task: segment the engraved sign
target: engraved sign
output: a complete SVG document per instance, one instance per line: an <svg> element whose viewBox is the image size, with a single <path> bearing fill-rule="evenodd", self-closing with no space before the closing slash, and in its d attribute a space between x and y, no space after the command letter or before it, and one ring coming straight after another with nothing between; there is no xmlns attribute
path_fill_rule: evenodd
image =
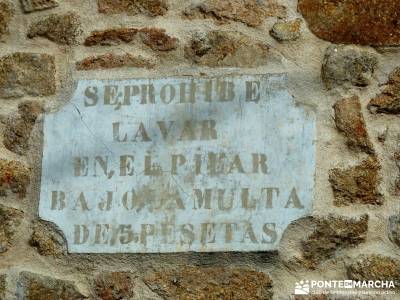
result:
<svg viewBox="0 0 400 300"><path fill-rule="evenodd" d="M315 154L315 117L313 112L295 101L288 91L286 74L266 74L211 77L176 77L152 79L106 80L79 80L72 100L58 111L44 116L44 143L39 214L41 218L55 223L64 232L70 253L153 253L162 252L267 251L276 249L283 233L289 223L311 213L314 190Z"/></svg>

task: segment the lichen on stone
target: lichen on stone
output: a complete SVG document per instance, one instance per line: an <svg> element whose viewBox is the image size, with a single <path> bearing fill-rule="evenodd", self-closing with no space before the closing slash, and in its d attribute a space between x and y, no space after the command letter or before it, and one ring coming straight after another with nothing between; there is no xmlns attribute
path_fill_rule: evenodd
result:
<svg viewBox="0 0 400 300"><path fill-rule="evenodd" d="M388 222L388 226L389 238L391 241L393 243L399 247L400 247L400 215L393 215L389 217Z"/></svg>
<svg viewBox="0 0 400 300"><path fill-rule="evenodd" d="M17 52L0 58L0 98L18 98L25 95L34 96L45 96L54 95L56 87L55 80L55 62L53 56L45 54Z"/></svg>
<svg viewBox="0 0 400 300"><path fill-rule="evenodd" d="M9 3L7 2L2 1L1 3L0 1L0 38L3 34L7 33L9 26L9 22L10 22L13 15L13 11Z"/></svg>
<svg viewBox="0 0 400 300"><path fill-rule="evenodd" d="M5 252L9 250L12 245L14 241L14 237L17 231L17 230L21 223L24 215L22 211L20 210L4 206L0 204L0 254Z"/></svg>
<svg viewBox="0 0 400 300"><path fill-rule="evenodd" d="M357 87L364 87L370 84L378 64L378 60L376 56L372 51L364 50L354 46L344 45L331 45L326 49L322 67L322 79L327 89L332 89L338 87L340 87L348 89L354 86Z"/></svg>
<svg viewBox="0 0 400 300"><path fill-rule="evenodd" d="M28 143L30 135L37 118L40 114L44 112L43 107L41 103L36 101L23 101L18 107L19 114L17 117L9 118L6 122L6 126L4 132L3 143L7 149L20 155L26 154L29 148L29 144Z"/></svg>
<svg viewBox="0 0 400 300"><path fill-rule="evenodd" d="M36 221L34 224L32 234L29 243L31 246L36 248L39 253L44 256L49 256L58 257L63 254L67 253L66 246L66 242L63 237L61 233L53 225L48 222L42 221Z"/></svg>
<svg viewBox="0 0 400 300"><path fill-rule="evenodd" d="M64 45L72 45L76 44L78 38L82 32L80 19L78 15L72 12L64 14L52 14L37 22L32 25L31 26L28 32L28 38L43 37L48 39L56 43Z"/></svg>
<svg viewBox="0 0 400 300"><path fill-rule="evenodd" d="M311 235L301 243L302 253L301 261L304 266L310 269L314 269L318 264L334 256L337 250L354 247L365 241L368 228L369 215L364 215L359 218L349 218L330 215L326 217L312 218L315 227Z"/></svg>
<svg viewBox="0 0 400 300"><path fill-rule="evenodd" d="M400 261L394 258L377 254L370 255L362 255L358 257L347 266L347 274L350 279L357 281L393 281L396 287L399 288L400 280Z"/></svg>
<svg viewBox="0 0 400 300"><path fill-rule="evenodd" d="M300 36L300 29L302 21L301 19L294 19L296 20L286 21L279 21L275 23L270 31L270 35L280 42L292 41L296 40L301 37Z"/></svg>

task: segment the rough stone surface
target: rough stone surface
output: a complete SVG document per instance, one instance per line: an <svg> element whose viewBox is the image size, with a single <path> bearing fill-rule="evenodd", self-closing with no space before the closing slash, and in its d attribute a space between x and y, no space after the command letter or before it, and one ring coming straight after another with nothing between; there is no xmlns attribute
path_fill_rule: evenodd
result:
<svg viewBox="0 0 400 300"><path fill-rule="evenodd" d="M21 272L20 277L17 284L17 299L36 300L70 300L72 299L77 300L86 299L77 289L75 285L72 281L66 281L57 279L28 272Z"/></svg>
<svg viewBox="0 0 400 300"><path fill-rule="evenodd" d="M360 87L364 87L370 84L373 75L378 63L377 57L371 52L366 50L361 50L354 46L342 45L332 45L327 48L324 59L322 69L322 79L326 87L330 89L340 86L347 88L353 86Z"/></svg>
<svg viewBox="0 0 400 300"><path fill-rule="evenodd" d="M394 155L394 161L398 169L399 173L395 181L394 191L396 195L400 195L400 151L396 151Z"/></svg>
<svg viewBox="0 0 400 300"><path fill-rule="evenodd" d="M61 255L66 253L66 243L62 235L55 229L53 225L48 222L42 221L37 221L34 225L32 234L29 243L32 246L36 248L39 253L44 256L50 256L57 257Z"/></svg>
<svg viewBox="0 0 400 300"><path fill-rule="evenodd" d="M132 299L136 293L134 292L135 286L135 277L132 273L126 272L115 272L111 273L103 273L97 276L95 280L95 284L94 292L97 299L105 300L126 299Z"/></svg>
<svg viewBox="0 0 400 300"><path fill-rule="evenodd" d="M211 31L206 34L200 33L196 33L192 38L190 44L185 47L185 56L196 64L212 67L252 67L266 64L269 50L268 46L259 42L255 42L245 35L235 32Z"/></svg>
<svg viewBox="0 0 400 300"><path fill-rule="evenodd" d="M139 34L141 35L142 42L153 50L164 51L168 51L176 49L177 45L177 39L166 34L165 30L156 28L145 28L141 29Z"/></svg>
<svg viewBox="0 0 400 300"><path fill-rule="evenodd" d="M134 41L135 37L139 36L142 42L153 50L158 51L168 51L176 49L178 40L174 37L172 37L165 33L165 29L153 28L120 28L116 29L110 29L103 31L98 31L92 32L90 36L85 40L85 46L106 45L118 45L122 43L129 43Z"/></svg>
<svg viewBox="0 0 400 300"><path fill-rule="evenodd" d="M31 26L28 33L29 38L39 37L43 37L48 39L59 44L68 45L72 45L77 43L77 39L82 32L80 28L81 25L80 20L78 15L74 13L69 13L60 15L53 14L44 18Z"/></svg>
<svg viewBox="0 0 400 300"><path fill-rule="evenodd" d="M398 67L393 70L389 76L389 79L386 85L381 94L378 95L370 101L368 107L371 112L376 113L396 114L400 114L400 67Z"/></svg>
<svg viewBox="0 0 400 300"><path fill-rule="evenodd" d="M58 6L58 2L55 0L21 0L21 4L24 11L26 13L54 8Z"/></svg>
<svg viewBox="0 0 400 300"><path fill-rule="evenodd" d="M334 197L335 197L334 204L338 206L342 206L352 204L366 204L381 205L383 202L382 197L378 190L379 185L381 180L379 175L380 165L377 159L373 157L369 157L360 164L343 170L335 168L329 172L329 180L333 189Z"/></svg>
<svg viewBox="0 0 400 300"><path fill-rule="evenodd" d="M109 29L102 31L95 31L90 34L90 36L85 39L85 46L89 46L87 47L98 45L107 46L114 45L118 45L122 43L128 43L133 41L137 35L139 29L135 28L117 28L113 29Z"/></svg>
<svg viewBox="0 0 400 300"><path fill-rule="evenodd" d="M295 295L294 298L294 300L328 300L327 296L325 295ZM346 299L342 299L340 300L344 300Z"/></svg>
<svg viewBox="0 0 400 300"><path fill-rule="evenodd" d="M143 68L147 68L149 69L154 67L154 63L152 60L145 58L141 56L134 56L128 53L122 55L118 55L110 53L102 55L96 56L86 58L76 63L77 70L86 70L107 69L128 67Z"/></svg>
<svg viewBox="0 0 400 300"><path fill-rule="evenodd" d="M37 118L40 114L44 112L42 104L38 102L34 101L25 101L18 106L19 115L18 117L10 118L6 123L6 127L4 133L4 144L7 149L21 155L25 155L29 148L28 142L33 126L35 123Z"/></svg>
<svg viewBox="0 0 400 300"><path fill-rule="evenodd" d="M347 266L347 272L349 279L360 281L366 281L370 280L377 281L388 281L393 280L395 283L395 285L398 289L400 282L400 261L396 259L390 257L379 255L373 254L375 255L363 255L356 258L351 264Z"/></svg>
<svg viewBox="0 0 400 300"><path fill-rule="evenodd" d="M109 14L116 14L125 13L129 15L135 15L141 13L146 14L150 16L159 16L164 15L168 9L167 0L98 0L98 9L100 13Z"/></svg>
<svg viewBox="0 0 400 300"><path fill-rule="evenodd" d="M264 273L242 268L202 267L195 267L189 266L176 270L168 270L156 273L151 277L146 278L145 281L151 290L159 295L164 299L170 299L183 300L189 299L193 300L208 299L212 300L223 299L246 299L250 300L261 299L265 300L272 299L272 281L269 276Z"/></svg>
<svg viewBox="0 0 400 300"><path fill-rule="evenodd" d="M279 21L275 23L270 31L271 36L273 37L280 42L291 41L297 40L300 36L301 35L300 31L301 23L302 23L301 19L294 19L296 20L288 21Z"/></svg>
<svg viewBox="0 0 400 300"><path fill-rule="evenodd" d="M49 96L54 94L56 89L55 78L55 68L54 57L46 54L26 53L17 52L13 54L0 58L0 98L14 98L21 97L25 95L34 96Z"/></svg>
<svg viewBox="0 0 400 300"><path fill-rule="evenodd" d="M389 217L388 221L388 225L389 239L396 245L400 247L400 215L393 215Z"/></svg>
<svg viewBox="0 0 400 300"><path fill-rule="evenodd" d="M196 3L188 7L184 12L184 16L190 19L199 18L210 18L215 20L219 23L225 23L231 20L244 23L245 24L252 27L259 26L263 23L264 19L268 17L275 16L283 18L286 17L286 8L274 0L259 1L255 0L206 0L200 3Z"/></svg>
<svg viewBox="0 0 400 300"><path fill-rule="evenodd" d="M359 99L356 95L350 98L346 98L336 102L333 107L335 112L335 123L337 128L341 132L346 136L347 140L347 145L352 149L358 151L362 151L370 154L374 154L374 149L373 145L370 140L368 133L366 129L365 121L361 111L361 104Z"/></svg>
<svg viewBox="0 0 400 300"><path fill-rule="evenodd" d="M0 2L0 37L5 33L8 31L8 26L13 14L13 12L11 6L6 2Z"/></svg>
<svg viewBox="0 0 400 300"><path fill-rule="evenodd" d="M3 253L10 249L14 240L14 236L17 231L18 226L21 224L23 216L23 212L17 209L7 207L0 204L0 253Z"/></svg>
<svg viewBox="0 0 400 300"><path fill-rule="evenodd" d="M302 264L308 268L313 269L322 261L326 260L332 257L337 250L354 247L365 241L368 228L369 215L364 215L357 219L353 218L348 218L330 215L331 216L320 218L313 218L313 222L315 223L315 228L313 232L307 239L302 242Z"/></svg>
<svg viewBox="0 0 400 300"><path fill-rule="evenodd" d="M318 37L338 44L345 43L380 46L400 45L400 2L397 0L376 0L367 2L356 0L299 0L298 4L298 8L308 23L310 30Z"/></svg>
<svg viewBox="0 0 400 300"><path fill-rule="evenodd" d="M11 160L0 159L0 196L6 196L8 190L19 195L21 198L25 196L27 187L30 182L30 171L25 165L20 162Z"/></svg>
<svg viewBox="0 0 400 300"><path fill-rule="evenodd" d="M332 300L325 295L295 295L294 298L294 300ZM339 300L346 300L342 298ZM336 299L338 300L340 299Z"/></svg>
<svg viewBox="0 0 400 300"><path fill-rule="evenodd" d="M6 276L4 275L0 275L0 300L5 300L6 281Z"/></svg>

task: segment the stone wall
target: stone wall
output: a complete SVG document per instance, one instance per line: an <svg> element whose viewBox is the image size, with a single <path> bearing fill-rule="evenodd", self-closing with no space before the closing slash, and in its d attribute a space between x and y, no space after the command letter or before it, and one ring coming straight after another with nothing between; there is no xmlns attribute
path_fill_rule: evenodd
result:
<svg viewBox="0 0 400 300"><path fill-rule="evenodd" d="M400 2L396 0L365 1L349 0L78 0L0 0L0 133L2 137L0 155L0 299L342 299L355 299L342 296L294 297L293 293L295 282L305 279L332 280L400 280L400 213L399 209L400 181ZM278 252L261 253L95 254L68 254L66 242L58 229L38 217L41 164L43 113L57 110L70 100L75 81L80 78L100 79L148 77L178 75L205 75L258 73L288 72L290 92L298 102L310 107L317 112L317 150L316 189L312 215L295 222L286 230ZM390 299L384 296L360 296L356 299Z"/></svg>

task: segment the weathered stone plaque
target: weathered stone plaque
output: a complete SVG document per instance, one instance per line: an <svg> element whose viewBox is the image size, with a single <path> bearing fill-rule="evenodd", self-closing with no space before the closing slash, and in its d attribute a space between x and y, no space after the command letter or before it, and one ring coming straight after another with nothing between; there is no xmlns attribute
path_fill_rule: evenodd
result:
<svg viewBox="0 0 400 300"><path fill-rule="evenodd" d="M315 121L314 114L295 102L288 92L286 75L281 74L214 77L176 77L155 79L103 80L79 80L72 100L59 111L45 116L40 208L40 218L54 222L65 234L70 252L95 253L150 252L217 251L264 251L276 249L283 233L289 223L310 213L314 189L315 155Z"/></svg>

